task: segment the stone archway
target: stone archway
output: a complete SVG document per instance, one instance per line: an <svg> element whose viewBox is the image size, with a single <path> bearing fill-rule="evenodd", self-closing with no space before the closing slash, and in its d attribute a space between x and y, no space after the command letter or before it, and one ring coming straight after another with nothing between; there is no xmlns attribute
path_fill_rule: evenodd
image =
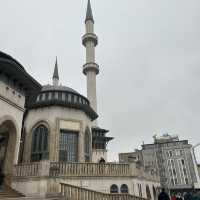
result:
<svg viewBox="0 0 200 200"><path fill-rule="evenodd" d="M11 178L13 171L13 165L17 163L18 152L19 142L19 137L17 137L18 130L15 121L9 117L5 117L0 119L0 146L1 146L0 150L0 154L1 166L3 170L3 172L6 176L9 184L9 179Z"/></svg>

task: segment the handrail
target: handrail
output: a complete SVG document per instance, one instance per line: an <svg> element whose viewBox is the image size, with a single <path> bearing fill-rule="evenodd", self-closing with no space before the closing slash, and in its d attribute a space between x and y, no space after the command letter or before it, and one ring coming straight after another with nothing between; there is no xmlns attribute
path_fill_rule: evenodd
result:
<svg viewBox="0 0 200 200"><path fill-rule="evenodd" d="M144 198L138 197L128 194L112 194L100 192L76 186L64 183L60 183L61 187L61 195L63 196L65 200L72 200L76 199L81 200L144 200Z"/></svg>

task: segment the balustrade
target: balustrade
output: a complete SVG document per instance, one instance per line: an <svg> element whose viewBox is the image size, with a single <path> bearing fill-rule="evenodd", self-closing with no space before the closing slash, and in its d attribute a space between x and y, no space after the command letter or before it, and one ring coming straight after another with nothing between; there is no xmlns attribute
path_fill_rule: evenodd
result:
<svg viewBox="0 0 200 200"><path fill-rule="evenodd" d="M50 175L51 177L60 176L130 176L129 164L112 164L108 163L104 164L92 163L75 163L57 162L51 162L50 165Z"/></svg>
<svg viewBox="0 0 200 200"><path fill-rule="evenodd" d="M57 162L41 161L43 162L39 162L23 164L15 165L14 170L14 177L69 177L96 177L100 176L105 177L140 177L153 181L159 181L157 177L144 172L143 170L137 168L135 164L129 164L121 163L123 164L109 163L75 163L61 162Z"/></svg>
<svg viewBox="0 0 200 200"><path fill-rule="evenodd" d="M40 171L41 163L37 162L38 163L33 163L23 164L15 165L14 168L14 176L17 177L36 177L40 175Z"/></svg>
<svg viewBox="0 0 200 200"><path fill-rule="evenodd" d="M83 188L75 186L74 186L67 184L61 183L61 194L64 198L66 200L75 200L73 199L82 200L119 200L145 200L142 198L138 197L128 194L111 194L99 192Z"/></svg>

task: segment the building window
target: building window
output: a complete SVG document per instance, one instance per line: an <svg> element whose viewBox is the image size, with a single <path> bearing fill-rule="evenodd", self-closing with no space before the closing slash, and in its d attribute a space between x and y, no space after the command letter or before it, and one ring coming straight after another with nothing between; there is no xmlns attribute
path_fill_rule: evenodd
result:
<svg viewBox="0 0 200 200"><path fill-rule="evenodd" d="M74 103L74 95L71 95L71 102Z"/></svg>
<svg viewBox="0 0 200 200"><path fill-rule="evenodd" d="M185 178L185 183L188 184L189 184L188 178Z"/></svg>
<svg viewBox="0 0 200 200"><path fill-rule="evenodd" d="M78 134L79 133L70 131L62 130L60 132L60 142L59 159L60 161L73 162L77 162L78 160Z"/></svg>
<svg viewBox="0 0 200 200"><path fill-rule="evenodd" d="M174 179L171 179L171 183L173 187L174 185Z"/></svg>
<svg viewBox="0 0 200 200"><path fill-rule="evenodd" d="M72 102L72 95L70 94L68 94L67 102L68 100L68 102Z"/></svg>
<svg viewBox="0 0 200 200"><path fill-rule="evenodd" d="M51 100L52 98L52 94L53 93L49 92L49 99L47 100Z"/></svg>
<svg viewBox="0 0 200 200"><path fill-rule="evenodd" d="M31 161L33 162L37 162L39 161L48 159L48 129L43 125L41 125L34 129L32 137L32 144Z"/></svg>
<svg viewBox="0 0 200 200"><path fill-rule="evenodd" d="M55 92L55 99L58 99L58 92Z"/></svg>
<svg viewBox="0 0 200 200"><path fill-rule="evenodd" d="M151 199L151 195L149 186L147 184L146 189L146 193L147 199Z"/></svg>
<svg viewBox="0 0 200 200"><path fill-rule="evenodd" d="M58 94L58 100L62 100L62 93L60 91Z"/></svg>
<svg viewBox="0 0 200 200"><path fill-rule="evenodd" d="M45 100L48 100L49 93L45 93Z"/></svg>
<svg viewBox="0 0 200 200"><path fill-rule="evenodd" d="M172 151L169 151L169 156L172 157L173 155Z"/></svg>
<svg viewBox="0 0 200 200"><path fill-rule="evenodd" d="M66 95L65 93L62 93L62 101L65 101Z"/></svg>
<svg viewBox="0 0 200 200"><path fill-rule="evenodd" d="M42 99L42 94L40 94L39 97L39 101L43 100Z"/></svg>
<svg viewBox="0 0 200 200"><path fill-rule="evenodd" d="M118 193L119 192L118 187L117 185L113 184L110 188L110 193Z"/></svg>
<svg viewBox="0 0 200 200"><path fill-rule="evenodd" d="M121 185L120 191L122 192L120 193L127 193L125 194L129 193L128 186L126 184L122 184L124 185Z"/></svg>
<svg viewBox="0 0 200 200"><path fill-rule="evenodd" d="M174 166L174 160L171 160L171 164L173 168Z"/></svg>
<svg viewBox="0 0 200 200"><path fill-rule="evenodd" d="M185 161L182 159L181 161L182 165L185 165Z"/></svg>
<svg viewBox="0 0 200 200"><path fill-rule="evenodd" d="M55 92L52 92L52 100L56 99L55 98Z"/></svg>
<svg viewBox="0 0 200 200"><path fill-rule="evenodd" d="M85 132L85 162L90 162L90 132L88 128L87 128Z"/></svg>
<svg viewBox="0 0 200 200"><path fill-rule="evenodd" d="M186 168L183 168L184 175L186 176L187 174Z"/></svg>
<svg viewBox="0 0 200 200"><path fill-rule="evenodd" d="M142 197L142 189L141 184L138 184L138 186L139 196Z"/></svg>

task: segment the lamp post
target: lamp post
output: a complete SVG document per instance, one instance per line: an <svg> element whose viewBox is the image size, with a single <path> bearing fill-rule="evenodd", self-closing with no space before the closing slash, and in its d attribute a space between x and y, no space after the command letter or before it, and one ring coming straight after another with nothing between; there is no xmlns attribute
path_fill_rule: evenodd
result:
<svg viewBox="0 0 200 200"><path fill-rule="evenodd" d="M196 147L200 146L200 143L197 143L197 144L191 147L191 153L194 166L195 173L197 180L196 184L195 182L194 184L194 188L200 188L200 178L197 167L197 163L195 155L194 150Z"/></svg>

